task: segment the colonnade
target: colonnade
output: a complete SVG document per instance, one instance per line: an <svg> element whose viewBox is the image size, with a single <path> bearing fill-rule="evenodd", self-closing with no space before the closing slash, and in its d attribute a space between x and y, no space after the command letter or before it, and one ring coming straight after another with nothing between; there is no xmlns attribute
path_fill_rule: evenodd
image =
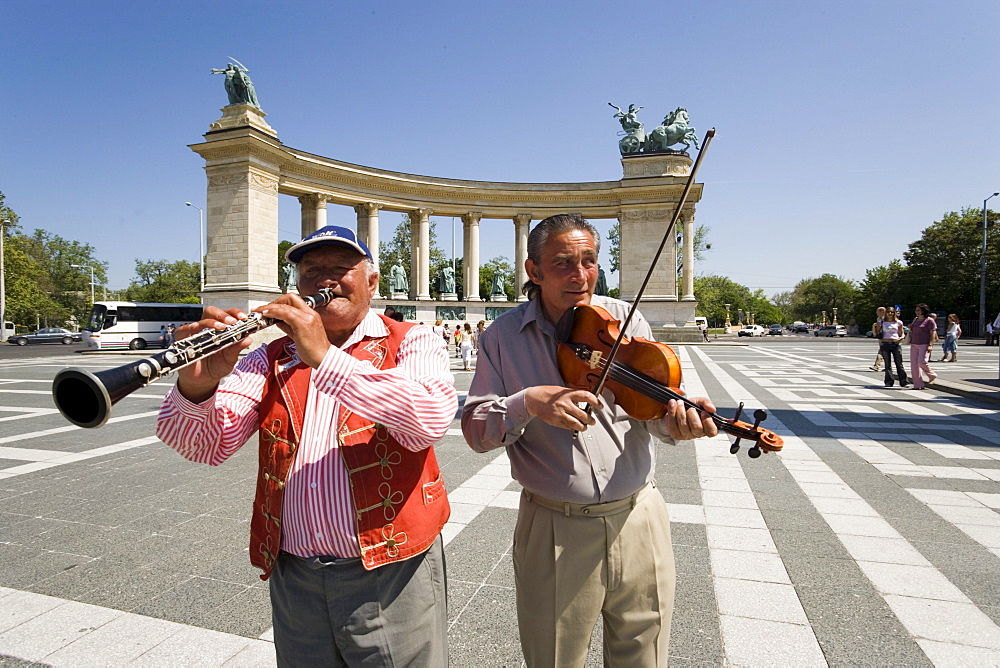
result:
<svg viewBox="0 0 1000 668"><path fill-rule="evenodd" d="M434 214L433 209L419 208L407 212L410 221L411 243L411 263L409 279L410 290L408 296L410 300L428 301L432 299L430 293L430 216ZM489 296L480 295L479 277L480 259L480 224L483 217L482 212L470 211L461 216L463 223L463 277L464 301L486 301ZM381 268L379 261L379 212L382 206L374 201L353 205L357 217L356 230L371 252L376 266L385 275L390 268ZM514 262L515 272L514 283L518 301L526 301L526 297L520 294L520 287L528 280L524 264L527 257L527 245L531 222L534 218L529 212L512 215L515 253ZM693 215L682 216L681 235L682 240L681 300L693 300L694 234ZM330 199L320 192L298 197L301 207L301 238L327 225L327 205ZM376 293L375 299L390 297Z"/></svg>

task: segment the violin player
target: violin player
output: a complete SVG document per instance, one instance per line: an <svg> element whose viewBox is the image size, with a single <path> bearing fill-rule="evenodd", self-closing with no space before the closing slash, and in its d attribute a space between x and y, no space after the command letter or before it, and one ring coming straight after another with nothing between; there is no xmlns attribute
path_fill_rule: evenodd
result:
<svg viewBox="0 0 1000 668"><path fill-rule="evenodd" d="M529 279L522 288L529 300L495 320L479 340L479 359L462 415L463 434L477 453L506 448L514 478L522 485L513 552L520 643L528 666L584 665L597 616L603 616L605 666L666 666L675 583L674 563L666 505L654 482L655 450L653 436L667 443L716 435L719 430L707 414L716 410L706 397L692 400L701 410L670 399L663 419L635 421L613 403L612 394L604 391L600 400L589 391L566 388L557 365L556 325L567 311L579 305L599 305L623 322L630 306L624 302L597 295L599 235L596 229L581 216L562 214L543 219L529 234L525 266ZM624 334L653 339L648 322L637 311ZM592 415L580 407L589 403Z"/></svg>

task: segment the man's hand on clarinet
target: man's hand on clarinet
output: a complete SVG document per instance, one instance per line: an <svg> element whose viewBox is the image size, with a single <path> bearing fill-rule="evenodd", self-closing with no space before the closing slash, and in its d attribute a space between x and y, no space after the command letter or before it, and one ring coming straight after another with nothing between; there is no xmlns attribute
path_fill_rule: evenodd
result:
<svg viewBox="0 0 1000 668"><path fill-rule="evenodd" d="M255 309L266 317L275 319L279 328L293 339L296 345L296 350L301 360L313 368L318 368L331 345L320 313L307 305L297 293L284 294L273 302Z"/></svg>
<svg viewBox="0 0 1000 668"><path fill-rule="evenodd" d="M215 353L200 359L178 371L177 388L185 398L195 403L201 403L213 395L221 379L231 373L237 362L241 351L252 344L251 336L246 338ZM241 309L223 310L213 306L205 306L200 322L184 324L176 329L175 340L182 340L208 329L221 330L248 317Z"/></svg>

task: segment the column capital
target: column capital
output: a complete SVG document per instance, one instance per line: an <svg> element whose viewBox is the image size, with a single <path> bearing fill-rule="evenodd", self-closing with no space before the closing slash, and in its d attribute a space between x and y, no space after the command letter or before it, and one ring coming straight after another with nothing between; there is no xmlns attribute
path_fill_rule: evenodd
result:
<svg viewBox="0 0 1000 668"><path fill-rule="evenodd" d="M303 205L311 205L317 208L325 208L328 201L332 199L329 195L320 193L309 193L298 197L298 201Z"/></svg>
<svg viewBox="0 0 1000 668"><path fill-rule="evenodd" d="M357 214L370 216L378 212L382 208L381 204L373 202L365 202L354 205L354 209Z"/></svg>
<svg viewBox="0 0 1000 668"><path fill-rule="evenodd" d="M532 219L532 214L528 213L518 213L513 216L514 224L521 225L528 224Z"/></svg>
<svg viewBox="0 0 1000 668"><path fill-rule="evenodd" d="M482 217L482 212L469 212L461 216L461 217L464 224L469 225L474 225L479 223Z"/></svg>
<svg viewBox="0 0 1000 668"><path fill-rule="evenodd" d="M428 208L419 208L408 211L408 215L412 222L426 221L433 212L433 210Z"/></svg>

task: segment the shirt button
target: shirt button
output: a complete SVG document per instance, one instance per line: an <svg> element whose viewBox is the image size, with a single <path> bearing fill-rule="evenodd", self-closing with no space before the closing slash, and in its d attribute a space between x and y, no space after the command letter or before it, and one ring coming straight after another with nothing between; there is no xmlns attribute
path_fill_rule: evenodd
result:
<svg viewBox="0 0 1000 668"><path fill-rule="evenodd" d="M314 536L318 539L322 539L323 537L322 533L317 532Z"/></svg>
<svg viewBox="0 0 1000 668"><path fill-rule="evenodd" d="M310 487L314 489L317 487L317 483L314 482L310 484Z"/></svg>

